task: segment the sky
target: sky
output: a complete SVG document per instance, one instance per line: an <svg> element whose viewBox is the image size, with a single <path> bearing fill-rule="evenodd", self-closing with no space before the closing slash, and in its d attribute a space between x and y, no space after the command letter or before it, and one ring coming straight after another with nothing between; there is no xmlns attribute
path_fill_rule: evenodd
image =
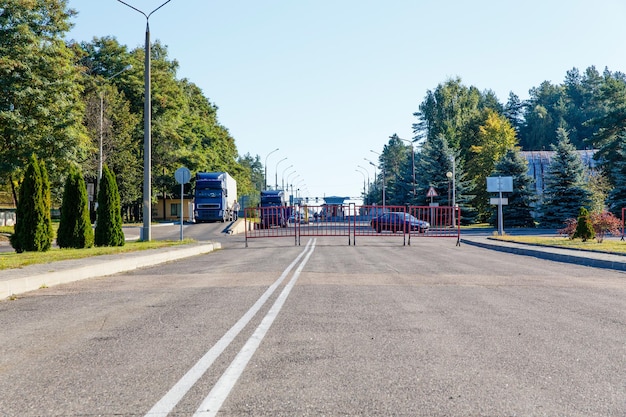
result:
<svg viewBox="0 0 626 417"><path fill-rule="evenodd" d="M575 67L582 72L591 65L602 70L626 72L626 3L622 0L471 0L227 0L171 0L149 17L150 37L167 46L169 59L179 61L178 79L186 78L200 87L208 99L218 107L218 120L233 135L239 154L258 155L267 170L267 184L293 183L303 197L339 196L359 197L367 181L373 182L376 169L368 160L378 163L378 155L393 133L404 139L413 139L414 116L427 93L449 79L459 77L464 85L493 91L504 104L511 92L526 100L529 90L545 81L562 84L567 71ZM68 0L68 6L79 13L72 20L74 27L65 37L81 42L110 35L131 49L144 46L146 17L116 0ZM124 0L148 14L166 0Z"/></svg>

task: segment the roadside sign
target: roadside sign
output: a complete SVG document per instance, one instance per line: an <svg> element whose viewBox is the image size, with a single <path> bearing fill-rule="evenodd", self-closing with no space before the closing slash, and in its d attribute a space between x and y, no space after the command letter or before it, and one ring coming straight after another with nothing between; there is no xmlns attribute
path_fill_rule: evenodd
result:
<svg viewBox="0 0 626 417"><path fill-rule="evenodd" d="M191 174L189 169L185 167L179 167L175 172L175 177L176 181L180 184L184 184L188 183L191 177Z"/></svg>
<svg viewBox="0 0 626 417"><path fill-rule="evenodd" d="M429 197L437 197L438 195L438 194L433 186L431 186L428 191L426 196Z"/></svg>
<svg viewBox="0 0 626 417"><path fill-rule="evenodd" d="M513 192L513 178L509 176L510 177L487 177L487 192Z"/></svg>
<svg viewBox="0 0 626 417"><path fill-rule="evenodd" d="M184 184L188 183L191 177L191 174L189 169L185 167L179 167L175 172L175 178L178 183L181 184L181 191L180 196L181 200L180 207L180 240L183 241L183 234L184 212Z"/></svg>
<svg viewBox="0 0 626 417"><path fill-rule="evenodd" d="M508 205L508 198L503 198L494 197L490 198L490 204L493 205L497 205L501 204L504 205Z"/></svg>

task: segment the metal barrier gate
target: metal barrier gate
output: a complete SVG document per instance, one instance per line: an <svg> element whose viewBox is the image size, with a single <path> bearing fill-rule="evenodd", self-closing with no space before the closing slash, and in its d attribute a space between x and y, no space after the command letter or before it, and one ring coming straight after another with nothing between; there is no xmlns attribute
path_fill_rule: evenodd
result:
<svg viewBox="0 0 626 417"><path fill-rule="evenodd" d="M411 238L425 238L432 237L457 239L456 245L460 245L460 211L459 207L441 206L370 206L350 204L349 205L295 206L260 208L249 208L244 211L246 240L246 248L248 244L248 239L289 237L294 239L296 245L300 245L300 238L304 236L325 236L346 238L349 245L356 245L357 237L401 237L404 245L411 245Z"/></svg>

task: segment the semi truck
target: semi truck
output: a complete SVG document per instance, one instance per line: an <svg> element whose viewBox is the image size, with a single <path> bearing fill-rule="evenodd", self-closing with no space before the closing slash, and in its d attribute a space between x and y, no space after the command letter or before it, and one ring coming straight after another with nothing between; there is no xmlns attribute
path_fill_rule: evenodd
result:
<svg viewBox="0 0 626 417"><path fill-rule="evenodd" d="M196 223L209 222L221 222L232 221L236 219L237 181L226 172L196 172L194 195L194 215Z"/></svg>
<svg viewBox="0 0 626 417"><path fill-rule="evenodd" d="M290 210L287 206L284 190L262 190L260 198L260 206L261 210L260 219L260 227L264 229L272 227L286 227L290 214Z"/></svg>

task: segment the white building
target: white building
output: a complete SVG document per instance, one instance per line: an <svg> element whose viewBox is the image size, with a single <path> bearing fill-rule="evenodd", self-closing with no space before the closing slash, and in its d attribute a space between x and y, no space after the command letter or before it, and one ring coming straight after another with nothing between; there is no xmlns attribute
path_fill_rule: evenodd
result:
<svg viewBox="0 0 626 417"><path fill-rule="evenodd" d="M528 162L528 175L534 179L536 192L539 196L545 191L545 177L548 173L552 158L556 152L553 151L522 151L521 154L525 157ZM593 173L596 169L597 163L594 156L597 150L576 150L589 172Z"/></svg>

